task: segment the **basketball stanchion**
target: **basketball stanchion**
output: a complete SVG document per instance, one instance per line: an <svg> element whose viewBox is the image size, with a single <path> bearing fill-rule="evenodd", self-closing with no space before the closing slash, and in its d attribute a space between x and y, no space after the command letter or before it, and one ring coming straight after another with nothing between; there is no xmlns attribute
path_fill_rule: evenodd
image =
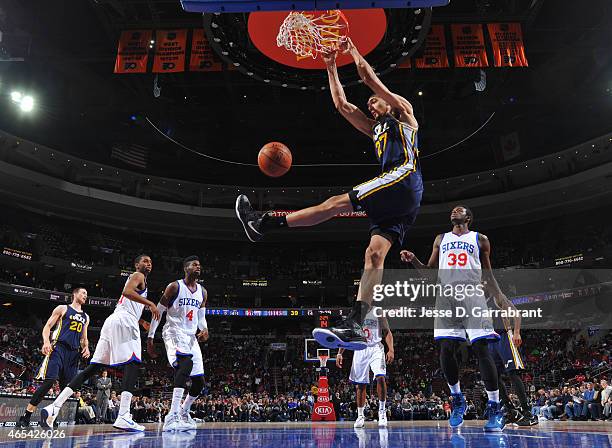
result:
<svg viewBox="0 0 612 448"><path fill-rule="evenodd" d="M328 379L328 370L326 366L330 356L329 349L317 349L317 357L319 360L321 366L316 369L319 373L317 402L316 400L312 414L312 421L336 421L335 411L332 403L330 399Z"/></svg>

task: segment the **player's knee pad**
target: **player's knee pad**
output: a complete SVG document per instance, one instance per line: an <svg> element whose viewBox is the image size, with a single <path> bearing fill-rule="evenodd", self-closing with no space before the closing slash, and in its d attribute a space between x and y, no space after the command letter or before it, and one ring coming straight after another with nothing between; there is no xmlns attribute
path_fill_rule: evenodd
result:
<svg viewBox="0 0 612 448"><path fill-rule="evenodd" d="M38 388L33 395L29 403L34 406L38 406L43 399L47 393L52 387L55 381L54 379L46 379Z"/></svg>
<svg viewBox="0 0 612 448"><path fill-rule="evenodd" d="M175 375L175 387L185 388L193 366L193 362L191 357L185 356L178 357Z"/></svg>
<svg viewBox="0 0 612 448"><path fill-rule="evenodd" d="M191 385L189 393L192 397L196 397L200 395L204 387L204 377L202 376L194 376L196 377L191 377Z"/></svg>

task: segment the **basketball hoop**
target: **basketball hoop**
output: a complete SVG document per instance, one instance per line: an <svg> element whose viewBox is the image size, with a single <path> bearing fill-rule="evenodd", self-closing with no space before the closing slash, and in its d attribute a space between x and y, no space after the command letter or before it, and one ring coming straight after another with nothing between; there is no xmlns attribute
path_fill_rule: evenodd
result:
<svg viewBox="0 0 612 448"><path fill-rule="evenodd" d="M315 60L320 51L332 49L340 39L347 36L349 28L347 19L340 10L327 10L322 12L290 12L281 25L277 37L277 47L283 47L301 57L310 57Z"/></svg>
<svg viewBox="0 0 612 448"><path fill-rule="evenodd" d="M320 365L321 368L325 368L326 364L330 357L329 349L317 349L317 358L319 359Z"/></svg>

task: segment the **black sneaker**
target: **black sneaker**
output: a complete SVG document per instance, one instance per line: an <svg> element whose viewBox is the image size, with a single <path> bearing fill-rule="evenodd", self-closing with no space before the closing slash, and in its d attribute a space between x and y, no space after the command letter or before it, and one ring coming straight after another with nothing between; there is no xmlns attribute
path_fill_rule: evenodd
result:
<svg viewBox="0 0 612 448"><path fill-rule="evenodd" d="M539 418L533 415L530 410L523 409L519 411L519 419L515 422L517 426L522 427L527 427L537 425L539 422Z"/></svg>
<svg viewBox="0 0 612 448"><path fill-rule="evenodd" d="M30 420L23 416L21 416L16 424L16 427L19 428L28 428L30 425Z"/></svg>
<svg viewBox="0 0 612 448"><path fill-rule="evenodd" d="M313 337L317 340L318 343L327 348L333 349L338 348L342 348L355 351L363 350L368 347L362 326L350 318L346 318L345 320L335 327L325 328L315 328L312 332Z"/></svg>
<svg viewBox="0 0 612 448"><path fill-rule="evenodd" d="M506 422L506 424L514 424L518 422L523 416L522 415L516 408L512 407L505 407L504 405L504 411Z"/></svg>
<svg viewBox="0 0 612 448"><path fill-rule="evenodd" d="M262 215L254 211L246 195L239 195L236 200L235 207L236 215L242 224L248 239L252 242L260 241L264 235L260 228Z"/></svg>

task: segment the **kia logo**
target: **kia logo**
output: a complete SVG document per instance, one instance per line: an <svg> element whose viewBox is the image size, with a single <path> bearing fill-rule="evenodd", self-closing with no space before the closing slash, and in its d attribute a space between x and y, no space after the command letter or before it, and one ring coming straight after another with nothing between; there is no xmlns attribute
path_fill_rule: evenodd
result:
<svg viewBox="0 0 612 448"><path fill-rule="evenodd" d="M333 409L329 406L319 406L315 408L315 413L320 414L318 415L325 416L330 415L333 411Z"/></svg>
<svg viewBox="0 0 612 448"><path fill-rule="evenodd" d="M328 388L326 387L320 387L318 390L320 394L327 393L328 393Z"/></svg>
<svg viewBox="0 0 612 448"><path fill-rule="evenodd" d="M322 397L324 396L319 396L317 400L317 402L328 402L330 401L329 397L326 396Z"/></svg>

